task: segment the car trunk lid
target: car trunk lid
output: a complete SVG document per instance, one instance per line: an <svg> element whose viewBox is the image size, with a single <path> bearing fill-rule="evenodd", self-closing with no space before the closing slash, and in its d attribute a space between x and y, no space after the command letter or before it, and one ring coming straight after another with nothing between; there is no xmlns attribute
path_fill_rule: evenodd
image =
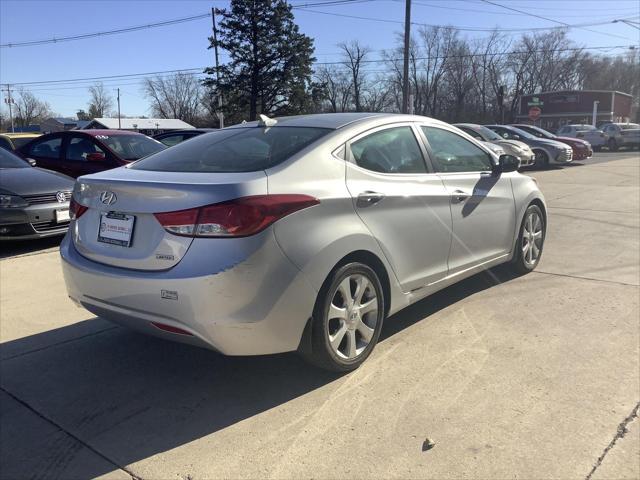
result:
<svg viewBox="0 0 640 480"><path fill-rule="evenodd" d="M98 174L79 178L74 191L74 200L88 209L74 223L72 233L75 246L81 255L98 262L117 267L141 270L164 270L173 267L184 257L192 242L192 238L167 232L153 214L185 210L245 196L267 194L267 178L265 172L221 173L160 172L120 168Z"/></svg>

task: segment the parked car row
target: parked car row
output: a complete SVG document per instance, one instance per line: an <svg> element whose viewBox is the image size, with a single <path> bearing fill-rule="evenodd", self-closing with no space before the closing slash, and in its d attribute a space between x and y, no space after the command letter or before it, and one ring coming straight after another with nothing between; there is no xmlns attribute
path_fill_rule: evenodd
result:
<svg viewBox="0 0 640 480"><path fill-rule="evenodd" d="M218 131L217 129L191 129L162 133L151 138L138 133L120 130L75 130L43 135L36 133L0 133L0 149L3 153L3 163L13 167L3 167L1 190L3 202L0 206L0 239L35 238L64 233L69 222L66 214L73 178L127 165L137 160L202 135ZM567 125L561 128L558 136L538 127L524 124L508 125L480 125L460 122L454 126L480 143L498 158L503 154L518 158L520 167L544 167L589 158L595 149L605 146L611 150L624 146L637 146L640 138L640 127L636 124L606 124L602 126L606 133L590 125ZM24 182L39 191L24 190L21 183L24 178ZM453 157L440 160L453 164L459 160ZM14 151L20 158L4 155L5 151ZM25 169L29 164L39 167L29 172ZM259 148L258 144L244 148ZM18 178L18 186L13 186Z"/></svg>

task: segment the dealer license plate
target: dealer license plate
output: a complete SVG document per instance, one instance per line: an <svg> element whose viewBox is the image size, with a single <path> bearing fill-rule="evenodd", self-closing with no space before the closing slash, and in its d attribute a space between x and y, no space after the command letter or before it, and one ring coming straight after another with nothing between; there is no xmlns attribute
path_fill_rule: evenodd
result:
<svg viewBox="0 0 640 480"><path fill-rule="evenodd" d="M98 241L100 242L127 247L131 247L134 226L135 222L135 216L116 212L102 212L98 235Z"/></svg>

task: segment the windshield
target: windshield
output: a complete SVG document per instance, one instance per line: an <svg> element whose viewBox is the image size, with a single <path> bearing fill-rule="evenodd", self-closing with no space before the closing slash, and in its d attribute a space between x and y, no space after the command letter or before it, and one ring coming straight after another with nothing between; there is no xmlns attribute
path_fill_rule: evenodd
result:
<svg viewBox="0 0 640 480"><path fill-rule="evenodd" d="M166 146L159 142L143 135L97 135L96 138L101 141L113 151L116 155L125 160L131 161L140 159L162 150L166 149Z"/></svg>
<svg viewBox="0 0 640 480"><path fill-rule="evenodd" d="M282 162L331 131L330 129L305 127L274 127L266 129L259 127L243 127L227 129L202 135L187 142L183 142L167 150L135 163L131 168L143 170L184 172L248 172L268 169Z"/></svg>
<svg viewBox="0 0 640 480"><path fill-rule="evenodd" d="M484 137L489 141L504 140L497 133L490 129L486 127L482 126L475 127L477 128L475 129Z"/></svg>
<svg viewBox="0 0 640 480"><path fill-rule="evenodd" d="M508 127L511 132L521 136L523 138L532 139L536 139L537 137L521 129L514 127Z"/></svg>
<svg viewBox="0 0 640 480"><path fill-rule="evenodd" d="M4 149L0 149L0 169L17 168L30 168L30 165L16 155Z"/></svg>
<svg viewBox="0 0 640 480"><path fill-rule="evenodd" d="M18 149L25 145L36 138L38 137L33 136L35 137L15 137L11 139L12 142L16 150L17 149Z"/></svg>
<svg viewBox="0 0 640 480"><path fill-rule="evenodd" d="M630 124L626 124L620 125L621 129L625 130L636 129L640 129L640 125L639 124L631 123Z"/></svg>
<svg viewBox="0 0 640 480"><path fill-rule="evenodd" d="M557 138L556 135L554 135L539 127L533 126L526 126L526 131L539 138L546 138L550 139Z"/></svg>

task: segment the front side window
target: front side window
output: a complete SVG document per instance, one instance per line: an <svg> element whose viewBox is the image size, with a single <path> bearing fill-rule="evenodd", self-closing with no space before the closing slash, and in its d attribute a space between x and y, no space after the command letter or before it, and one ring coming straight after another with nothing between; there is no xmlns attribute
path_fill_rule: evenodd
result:
<svg viewBox="0 0 640 480"><path fill-rule="evenodd" d="M188 141L180 143L171 148L135 163L130 168L144 170L180 172L248 172L264 170L276 166L333 130L324 128L275 126L267 129L260 127L248 127L230 128L198 136Z"/></svg>
<svg viewBox="0 0 640 480"><path fill-rule="evenodd" d="M436 171L441 173L460 172L475 172L492 170L492 161L489 154L464 138L450 131L434 127L423 126L422 129L429 143L432 153L432 158Z"/></svg>
<svg viewBox="0 0 640 480"><path fill-rule="evenodd" d="M71 138L67 147L66 155L66 159L70 161L80 161L84 162L87 161L87 156L92 153L100 153L104 154L104 151L97 146L92 140L83 136L75 136Z"/></svg>
<svg viewBox="0 0 640 480"><path fill-rule="evenodd" d="M56 137L47 140L39 141L32 143L28 150L28 155L37 156L35 157L53 158L57 159L60 157L60 153L62 141L62 137Z"/></svg>
<svg viewBox="0 0 640 480"><path fill-rule="evenodd" d="M375 172L386 173L426 173L426 167L422 152L410 126L390 128L375 132L350 144L352 154L356 164L361 167Z"/></svg>

